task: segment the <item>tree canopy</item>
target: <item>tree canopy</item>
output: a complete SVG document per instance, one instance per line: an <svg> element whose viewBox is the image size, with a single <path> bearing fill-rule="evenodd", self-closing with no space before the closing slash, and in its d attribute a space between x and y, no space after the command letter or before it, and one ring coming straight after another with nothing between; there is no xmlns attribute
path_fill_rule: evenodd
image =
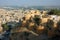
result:
<svg viewBox="0 0 60 40"><path fill-rule="evenodd" d="M60 15L60 10L58 9L52 9L47 13L50 15Z"/></svg>

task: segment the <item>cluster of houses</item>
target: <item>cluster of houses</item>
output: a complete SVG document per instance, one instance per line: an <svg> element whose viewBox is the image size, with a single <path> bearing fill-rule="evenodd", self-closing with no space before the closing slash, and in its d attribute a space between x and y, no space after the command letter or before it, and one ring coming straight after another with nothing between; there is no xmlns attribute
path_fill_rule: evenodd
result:
<svg viewBox="0 0 60 40"><path fill-rule="evenodd" d="M57 24L60 21L60 16L57 16L57 15L49 15L47 14L48 11L39 11L39 10L32 10L32 13L25 13L21 20L20 20L21 22L20 23L23 23L18 28L17 27L15 29L12 30L12 32L20 31L20 29L22 27L22 29L23 31L27 31L27 30L23 29L24 28L26 27L27 29L31 31L32 30L34 32L38 34L43 34L43 33L46 33L46 30L48 30L48 32L47 32L48 34L47 34L49 37L55 36L57 33L56 33L57 31L55 32L55 30L58 30L58 29L60 30ZM38 18L35 20L34 18ZM36 21L38 21L36 22ZM51 23L49 24L49 23ZM51 25L53 25L51 26ZM15 29L16 29L16 30ZM14 30L15 30L15 31ZM59 34L58 35L59 35Z"/></svg>
<svg viewBox="0 0 60 40"><path fill-rule="evenodd" d="M60 16L57 16L57 15L48 15L47 13L48 13L48 11L45 11L43 10L43 11L40 11L40 10L25 10L24 12L23 10L10 10L10 11L7 11L8 10L0 9L0 11L1 13L0 13L0 32L4 29L1 27L1 24L7 23L6 22L11 22L11 21L20 22L21 23L22 22L22 24L20 26L22 27L27 27L30 30L36 31L37 33L39 33L39 34L42 33L44 31L49 29L47 29L47 27L45 27L45 25L49 20L52 20L54 22L54 26L52 28L57 28L57 22L59 22L60 21ZM34 19L34 18L37 18L37 19ZM21 20L19 21L19 20ZM20 22L20 21L22 21ZM36 22L36 21L38 21ZM3 10L3 11L2 11ZM18 30L18 29L17 30Z"/></svg>

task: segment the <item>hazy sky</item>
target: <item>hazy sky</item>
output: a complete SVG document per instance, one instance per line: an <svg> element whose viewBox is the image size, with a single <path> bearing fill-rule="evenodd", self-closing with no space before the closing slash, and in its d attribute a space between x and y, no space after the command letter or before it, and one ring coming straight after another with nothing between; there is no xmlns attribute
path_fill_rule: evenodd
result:
<svg viewBox="0 0 60 40"><path fill-rule="evenodd" d="M10 5L17 6L15 5L20 6L60 6L60 0L0 0L0 6L5 5Z"/></svg>

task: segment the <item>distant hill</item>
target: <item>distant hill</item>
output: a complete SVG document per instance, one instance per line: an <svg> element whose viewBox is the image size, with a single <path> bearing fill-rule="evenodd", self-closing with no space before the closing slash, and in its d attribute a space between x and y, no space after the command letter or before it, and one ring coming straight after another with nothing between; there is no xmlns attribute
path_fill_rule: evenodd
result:
<svg viewBox="0 0 60 40"><path fill-rule="evenodd" d="M55 8L60 9L60 6L0 6L0 8L9 9L23 9L21 8L26 9L37 9L41 10L48 9L57 9Z"/></svg>

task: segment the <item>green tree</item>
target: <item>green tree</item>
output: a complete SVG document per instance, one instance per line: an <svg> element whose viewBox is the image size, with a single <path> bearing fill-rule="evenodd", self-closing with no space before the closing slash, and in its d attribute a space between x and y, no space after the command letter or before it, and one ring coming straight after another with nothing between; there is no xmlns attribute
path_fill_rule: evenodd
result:
<svg viewBox="0 0 60 40"><path fill-rule="evenodd" d="M60 15L60 10L56 9L52 9L47 13L50 15Z"/></svg>
<svg viewBox="0 0 60 40"><path fill-rule="evenodd" d="M40 19L39 15L35 15L34 20L35 24L39 25L41 23L41 19Z"/></svg>
<svg viewBox="0 0 60 40"><path fill-rule="evenodd" d="M48 20L47 24L46 22L46 27L49 29L47 30L51 30L54 25L54 24L53 20Z"/></svg>
<svg viewBox="0 0 60 40"><path fill-rule="evenodd" d="M7 24L2 24L2 27L5 29L3 30L8 30L9 28Z"/></svg>
<svg viewBox="0 0 60 40"><path fill-rule="evenodd" d="M57 27L60 27L60 21L57 22Z"/></svg>

